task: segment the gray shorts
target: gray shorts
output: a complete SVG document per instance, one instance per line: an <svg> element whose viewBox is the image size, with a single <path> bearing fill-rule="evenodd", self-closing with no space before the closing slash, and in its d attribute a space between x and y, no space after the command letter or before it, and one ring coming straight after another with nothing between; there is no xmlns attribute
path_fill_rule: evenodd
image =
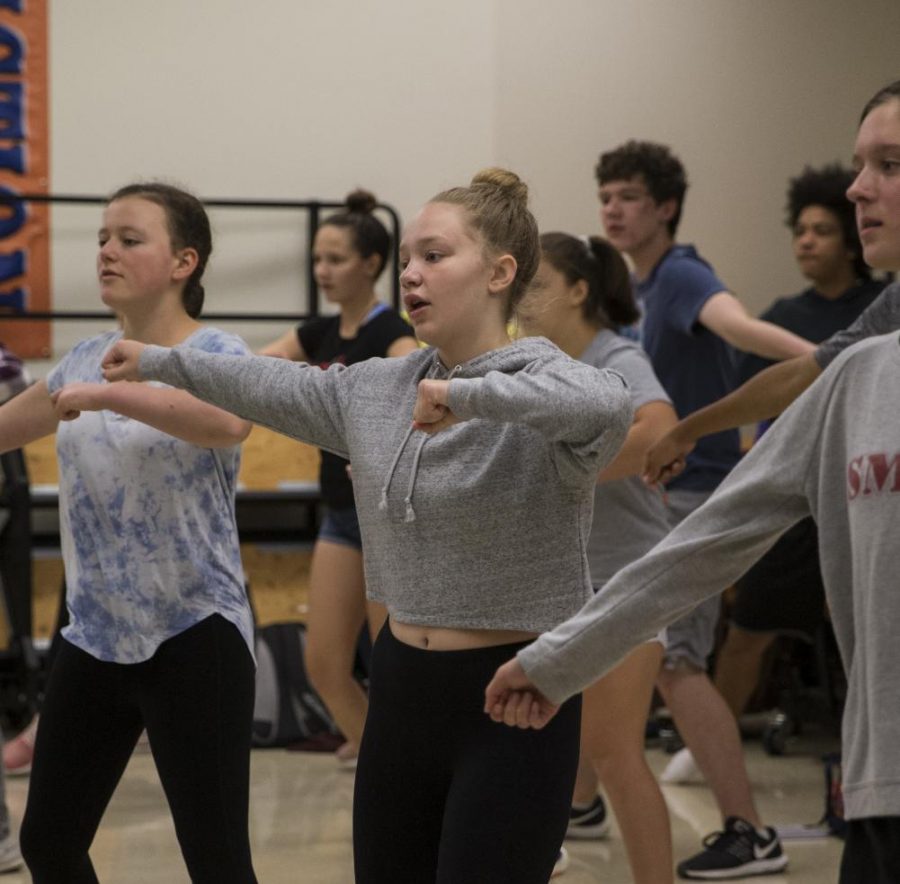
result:
<svg viewBox="0 0 900 884"><path fill-rule="evenodd" d="M685 665L700 671L706 671L708 658L713 649L721 605L721 596L717 595L701 603L688 613L668 626L667 631L663 666L668 669L675 669ZM670 527L673 528L711 497L712 491L669 490L667 494Z"/></svg>

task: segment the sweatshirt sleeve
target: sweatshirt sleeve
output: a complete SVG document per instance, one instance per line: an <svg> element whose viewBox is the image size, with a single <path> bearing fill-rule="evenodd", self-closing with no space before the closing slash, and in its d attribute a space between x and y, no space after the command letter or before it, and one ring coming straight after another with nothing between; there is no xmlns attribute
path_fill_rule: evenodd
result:
<svg viewBox="0 0 900 884"><path fill-rule="evenodd" d="M585 688L611 668L633 648L707 598L720 593L758 560L786 529L810 513L809 475L816 460L829 383L834 373L824 376L787 410L705 504L689 516L645 556L621 571L574 616L518 653L518 660L538 688L553 702L559 702Z"/></svg>
<svg viewBox="0 0 900 884"><path fill-rule="evenodd" d="M348 458L343 415L343 407L347 393L347 367L337 364L324 371L314 366L271 357L212 354L190 347L165 348L151 345L145 348L140 359L141 377L160 381L185 390L200 399L260 425Z"/></svg>
<svg viewBox="0 0 900 884"><path fill-rule="evenodd" d="M814 357L822 370L826 369L838 355L852 345L867 338L889 333L900 327L900 282L895 282L885 288L882 292L857 318L850 326L834 334L820 345L814 353Z"/></svg>
<svg viewBox="0 0 900 884"><path fill-rule="evenodd" d="M564 478L574 473L582 477L585 470L599 470L612 460L622 445L633 418L633 409L626 383L617 372L600 369L567 358L542 361L512 374L493 371L480 378L454 379L450 382L448 401L453 413L464 419L478 418L500 422L524 424L534 429L557 446L557 466Z"/></svg>

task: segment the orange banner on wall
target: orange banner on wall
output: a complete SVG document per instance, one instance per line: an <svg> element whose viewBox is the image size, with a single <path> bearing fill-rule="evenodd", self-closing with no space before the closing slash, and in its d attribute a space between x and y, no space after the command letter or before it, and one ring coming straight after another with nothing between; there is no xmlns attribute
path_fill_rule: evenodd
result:
<svg viewBox="0 0 900 884"><path fill-rule="evenodd" d="M0 196L49 193L49 176L47 0L0 0ZM51 351L50 323L46 321L2 321L3 312L38 312L51 310L50 273L50 207L45 203L0 200L0 339L19 356L31 358L48 357Z"/></svg>

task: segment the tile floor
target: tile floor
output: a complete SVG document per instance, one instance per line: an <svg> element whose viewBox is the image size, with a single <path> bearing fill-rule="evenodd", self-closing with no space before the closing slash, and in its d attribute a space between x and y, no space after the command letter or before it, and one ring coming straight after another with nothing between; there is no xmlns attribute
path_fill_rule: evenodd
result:
<svg viewBox="0 0 900 884"><path fill-rule="evenodd" d="M272 750L254 752L252 774L252 835L256 870L261 884L352 884L350 808L354 775L338 768L329 756ZM104 821L91 853L103 884L180 884L187 879L150 754L135 754ZM818 757L822 746L794 745L789 756L769 758L755 742L746 743L747 758L759 808L771 824L814 823L821 814L824 797L823 773ZM703 786L665 786L664 791L670 808L676 857L680 859L697 850L701 837L721 824L708 789ZM630 880L623 847L614 826L611 837L597 843L567 842L572 858L570 869L558 881L562 884L627 884ZM757 879L775 884L826 884L836 881L841 844L834 838L789 843L790 873ZM11 780L8 784L8 798L14 818L21 818L28 780ZM648 756L655 771L660 772L669 758L661 750L651 749ZM0 876L1 884L27 884L31 879L25 872Z"/></svg>

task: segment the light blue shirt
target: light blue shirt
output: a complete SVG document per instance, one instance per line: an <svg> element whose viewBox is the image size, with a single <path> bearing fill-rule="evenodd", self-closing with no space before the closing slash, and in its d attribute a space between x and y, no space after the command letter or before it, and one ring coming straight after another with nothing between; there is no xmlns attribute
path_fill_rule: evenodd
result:
<svg viewBox="0 0 900 884"><path fill-rule="evenodd" d="M62 633L67 640L99 660L133 664L150 658L161 643L217 612L237 627L253 653L252 617L244 583L234 506L240 447L207 449L176 438L136 420L106 410L82 413L77 420L58 424L57 447L60 475L60 525L70 623ZM78 343L49 374L47 381L51 393L72 382L103 382L100 365L105 352L123 335L117 330ZM201 328L180 346L211 352L245 356L250 351L241 338L212 328Z"/></svg>

